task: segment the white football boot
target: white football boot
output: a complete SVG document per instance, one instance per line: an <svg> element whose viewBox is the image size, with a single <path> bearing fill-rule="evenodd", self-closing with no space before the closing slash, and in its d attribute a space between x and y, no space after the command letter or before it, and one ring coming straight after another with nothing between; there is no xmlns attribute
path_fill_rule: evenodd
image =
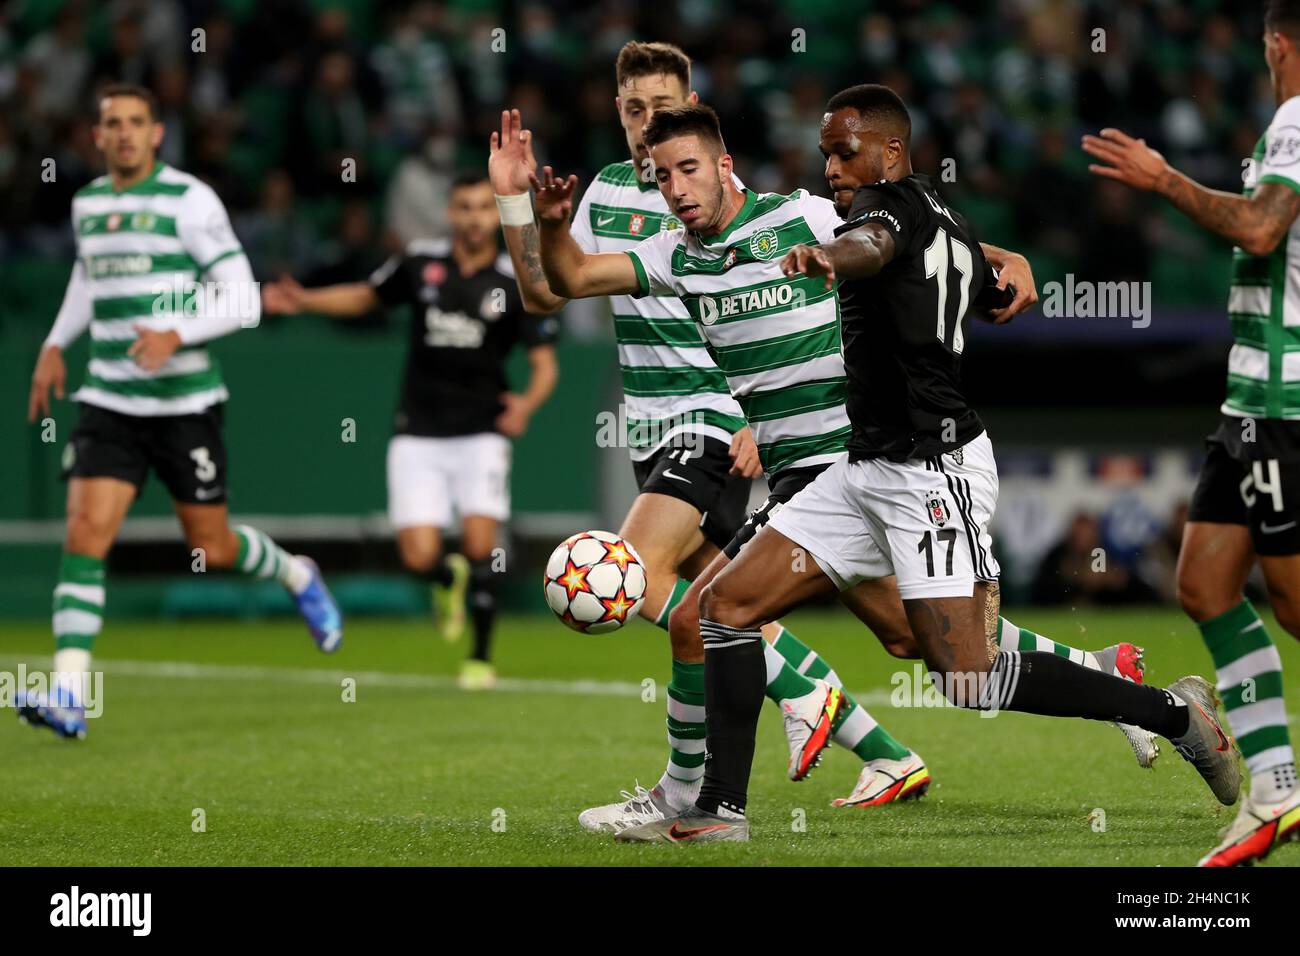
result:
<svg viewBox="0 0 1300 956"><path fill-rule="evenodd" d="M926 794L931 784L931 775L918 755L912 753L901 759L879 758L865 763L854 788L848 797L833 800L831 806L857 808L879 806L893 802L918 799Z"/></svg>
<svg viewBox="0 0 1300 956"><path fill-rule="evenodd" d="M1197 863L1198 867L1225 867L1251 864L1265 858L1275 846L1300 839L1300 787L1279 801L1271 803L1258 803L1246 796L1233 823L1227 828L1219 845Z"/></svg>
<svg viewBox="0 0 1300 956"><path fill-rule="evenodd" d="M657 787L648 791L637 782L634 786L634 792L621 791L622 801L585 810L579 814L578 821L585 830L596 833L619 833L629 828L665 819L669 814L677 812L667 801L661 789Z"/></svg>
<svg viewBox="0 0 1300 956"><path fill-rule="evenodd" d="M816 690L797 698L783 700L780 705L790 750L788 776L793 782L805 779L819 761L822 753L830 744L833 723L843 705L844 699L842 692L821 679L815 679Z"/></svg>

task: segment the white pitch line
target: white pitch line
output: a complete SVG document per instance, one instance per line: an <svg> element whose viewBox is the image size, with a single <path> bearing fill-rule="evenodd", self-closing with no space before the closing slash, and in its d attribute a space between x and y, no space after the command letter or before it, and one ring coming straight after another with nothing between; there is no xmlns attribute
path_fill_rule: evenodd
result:
<svg viewBox="0 0 1300 956"><path fill-rule="evenodd" d="M100 659L93 665L107 675L161 679L226 680L278 683L337 685L345 678L356 679L358 686L444 690L457 690L456 678L446 675L408 674L380 671L354 671L236 665L204 664L176 661L144 661ZM640 683L617 681L498 678L496 690L505 692L588 696L639 697L643 689ZM30 658L18 655L0 655L0 667L9 669L23 663L29 671L51 668L53 659L46 657ZM852 695L863 706L881 706L889 703L890 695L888 691L876 690Z"/></svg>

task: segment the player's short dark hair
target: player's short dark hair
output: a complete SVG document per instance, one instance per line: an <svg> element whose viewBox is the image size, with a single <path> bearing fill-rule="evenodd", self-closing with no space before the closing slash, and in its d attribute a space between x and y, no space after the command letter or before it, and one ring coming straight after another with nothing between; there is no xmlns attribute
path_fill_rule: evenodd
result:
<svg viewBox="0 0 1300 956"><path fill-rule="evenodd" d="M910 115L902 99L891 88L877 84L862 84L842 90L831 97L826 106L826 112L831 113L844 109L855 109L863 119L885 131L898 136L906 147L910 144L911 124Z"/></svg>
<svg viewBox="0 0 1300 956"><path fill-rule="evenodd" d="M151 120L157 122L160 117L160 107L156 95L146 87L135 84L119 82L109 84L99 89L95 98L95 114L98 122L102 100L112 97L125 96L134 97L144 101L148 108Z"/></svg>
<svg viewBox="0 0 1300 956"><path fill-rule="evenodd" d="M449 193L464 187L474 186L490 181L486 172L481 170L468 170L458 173L453 179L449 189Z"/></svg>
<svg viewBox="0 0 1300 956"><path fill-rule="evenodd" d="M720 155L726 151L717 114L711 107L703 104L693 104L681 106L656 109L643 129L643 139L646 147L651 148L673 138L689 135L698 135L702 140L715 144Z"/></svg>
<svg viewBox="0 0 1300 956"><path fill-rule="evenodd" d="M690 91L691 60L680 48L670 43L630 41L620 49L616 62L616 81L620 89L626 80L637 77L653 75L669 75L678 78L686 91Z"/></svg>
<svg viewBox="0 0 1300 956"><path fill-rule="evenodd" d="M1300 0L1269 0L1265 8L1264 19L1265 29L1270 32L1281 32L1293 38L1300 37Z"/></svg>

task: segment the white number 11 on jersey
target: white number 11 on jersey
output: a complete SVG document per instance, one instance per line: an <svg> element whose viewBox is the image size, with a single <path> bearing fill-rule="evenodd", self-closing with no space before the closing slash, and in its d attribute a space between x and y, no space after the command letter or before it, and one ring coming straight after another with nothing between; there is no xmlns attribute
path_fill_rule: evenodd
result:
<svg viewBox="0 0 1300 956"><path fill-rule="evenodd" d="M956 314L951 344L951 352L960 355L964 347L961 322L968 306L970 285L973 272L973 258L969 247L956 238L950 238L943 228L939 228L933 241L923 254L927 278L936 278L938 287L936 337L945 344L949 344L946 335L946 311L948 292L949 262L953 265L960 275L959 284L959 304Z"/></svg>

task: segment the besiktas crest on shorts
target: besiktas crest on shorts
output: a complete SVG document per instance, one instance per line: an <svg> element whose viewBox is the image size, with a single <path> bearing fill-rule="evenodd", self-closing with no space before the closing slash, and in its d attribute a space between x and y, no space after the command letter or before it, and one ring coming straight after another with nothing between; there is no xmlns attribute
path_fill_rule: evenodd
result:
<svg viewBox="0 0 1300 956"><path fill-rule="evenodd" d="M943 528L948 521L950 513L944 500L939 491L930 491L926 497L926 507L929 518L936 527Z"/></svg>

